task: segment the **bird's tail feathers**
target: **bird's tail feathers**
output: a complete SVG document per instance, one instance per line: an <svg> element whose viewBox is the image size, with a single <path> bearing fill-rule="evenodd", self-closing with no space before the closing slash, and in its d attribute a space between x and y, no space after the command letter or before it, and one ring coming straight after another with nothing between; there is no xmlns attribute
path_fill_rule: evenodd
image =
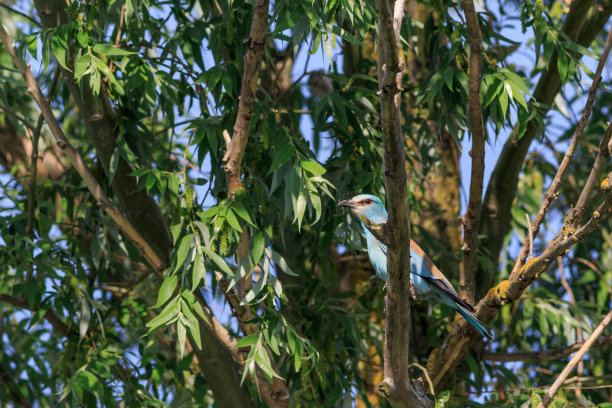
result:
<svg viewBox="0 0 612 408"><path fill-rule="evenodd" d="M457 309L458 313L462 316L482 335L487 337L491 340L494 338L491 332L482 322L478 320L474 313L459 305L459 308Z"/></svg>

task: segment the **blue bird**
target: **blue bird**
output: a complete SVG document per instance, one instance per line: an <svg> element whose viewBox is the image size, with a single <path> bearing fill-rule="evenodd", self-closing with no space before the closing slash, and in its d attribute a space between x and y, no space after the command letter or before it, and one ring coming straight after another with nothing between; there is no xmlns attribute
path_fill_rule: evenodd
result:
<svg viewBox="0 0 612 408"><path fill-rule="evenodd" d="M427 297L438 301L455 309L483 336L493 339L492 333L475 315L473 307L461 299L448 280L432 262L418 245L412 239L410 243L411 257L411 270L410 277L417 297ZM382 202L378 197L367 194L363 194L341 202L337 205L349 208L360 220L366 236L369 259L375 270L378 277L387 282L387 247L375 238L373 234L365 227L364 221L370 221L376 224L382 224L387 222L388 214Z"/></svg>

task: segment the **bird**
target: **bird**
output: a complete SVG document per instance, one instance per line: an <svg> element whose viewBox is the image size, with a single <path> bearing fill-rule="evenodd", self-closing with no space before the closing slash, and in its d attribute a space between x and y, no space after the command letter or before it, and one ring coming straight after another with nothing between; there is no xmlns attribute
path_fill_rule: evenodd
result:
<svg viewBox="0 0 612 408"><path fill-rule="evenodd" d="M482 335L492 340L493 336L490 330L476 317L474 308L460 297L446 277L442 273L433 263L417 243L410 240L411 266L410 277L416 296L433 299L454 309L462 316ZM347 208L359 218L366 237L369 259L378 277L387 282L387 247L375 237L365 225L363 221L378 224L383 224L387 222L388 214L381 199L373 195L367 194L361 194L347 200L341 201L338 206Z"/></svg>

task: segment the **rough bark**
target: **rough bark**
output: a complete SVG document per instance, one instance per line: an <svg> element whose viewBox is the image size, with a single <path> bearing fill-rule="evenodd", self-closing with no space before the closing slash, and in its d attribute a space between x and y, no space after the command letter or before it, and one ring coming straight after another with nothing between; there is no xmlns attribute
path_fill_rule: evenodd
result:
<svg viewBox="0 0 612 408"><path fill-rule="evenodd" d="M464 231L464 236L462 249L463 257L460 273L460 296L473 305L475 297L475 276L478 264L478 233L482 203L485 146L486 134L483 121L480 99L480 91L482 79L482 36L476 11L472 0L462 0L462 5L464 10L470 46L469 69L469 86L468 103L469 121L472 139L472 148L470 155L472 160L468 207L466 212L461 218Z"/></svg>
<svg viewBox="0 0 612 408"><path fill-rule="evenodd" d="M410 284L410 252L407 247L410 241L410 222L407 189L407 178L404 142L400 123L401 83L402 65L399 59L399 31L404 11L404 0L378 0L376 4L379 15L379 50L378 71L383 139L383 163L387 204L389 218L385 230L388 242L387 265L388 279L387 284L385 341L384 352L384 380L378 386L379 393L389 400L393 407L406 407L433 406L433 402L426 397L423 389L411 386L409 378L409 336L411 295Z"/></svg>

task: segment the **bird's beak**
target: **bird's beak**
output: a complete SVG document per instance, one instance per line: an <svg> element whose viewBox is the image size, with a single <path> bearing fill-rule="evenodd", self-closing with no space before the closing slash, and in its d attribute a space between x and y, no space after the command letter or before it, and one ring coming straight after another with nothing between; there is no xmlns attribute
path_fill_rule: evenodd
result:
<svg viewBox="0 0 612 408"><path fill-rule="evenodd" d="M355 208L355 204L350 200L344 200L339 203L338 204L339 208L341 205L342 207Z"/></svg>

